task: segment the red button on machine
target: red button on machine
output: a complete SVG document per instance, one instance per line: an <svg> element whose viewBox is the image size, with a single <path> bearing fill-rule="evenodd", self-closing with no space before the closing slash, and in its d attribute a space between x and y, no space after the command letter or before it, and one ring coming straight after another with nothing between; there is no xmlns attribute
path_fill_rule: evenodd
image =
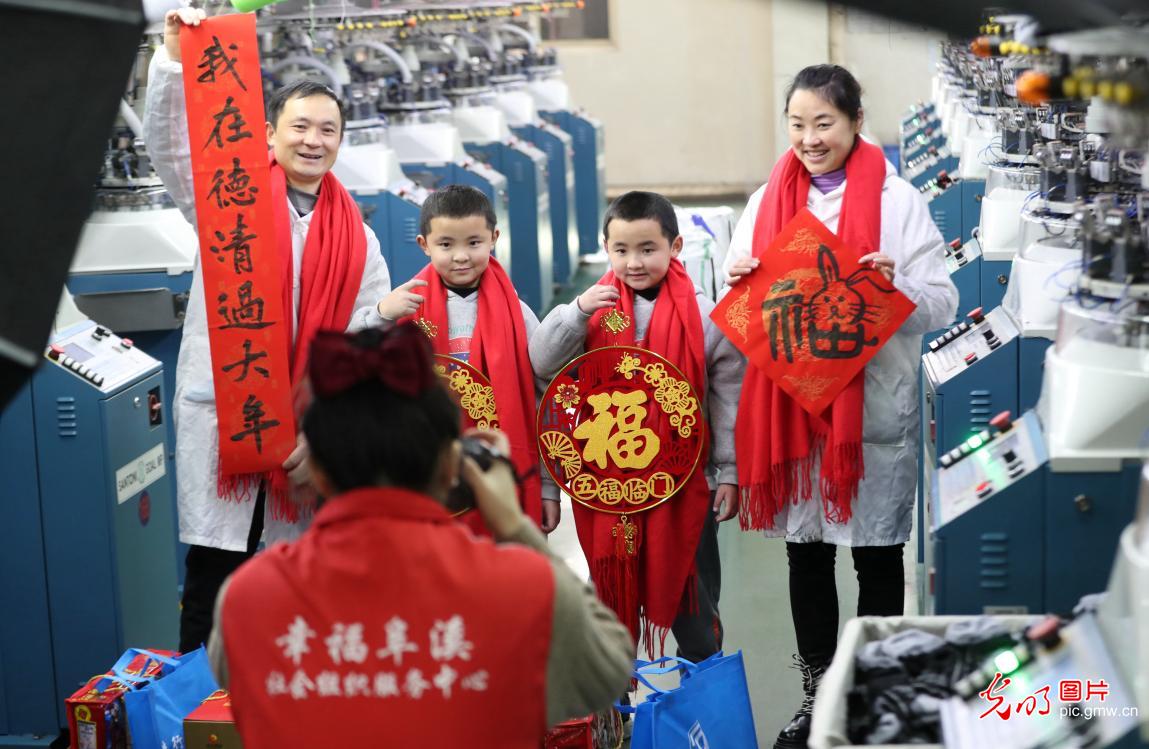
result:
<svg viewBox="0 0 1149 749"><path fill-rule="evenodd" d="M1012 426L1012 421L1010 417L1010 413L1008 410L1002 412L995 416L989 421L990 425L996 428L1001 432L1009 431Z"/></svg>

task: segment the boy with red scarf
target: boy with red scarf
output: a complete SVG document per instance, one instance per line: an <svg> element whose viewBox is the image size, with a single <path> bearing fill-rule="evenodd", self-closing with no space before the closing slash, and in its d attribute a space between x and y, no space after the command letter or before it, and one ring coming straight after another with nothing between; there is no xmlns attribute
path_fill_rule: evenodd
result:
<svg viewBox="0 0 1149 749"><path fill-rule="evenodd" d="M708 317L714 304L696 287L677 258L683 244L672 203L659 194L635 191L619 197L609 206L602 230L611 268L598 282L574 301L550 312L532 339L530 353L536 375L550 379L572 360L586 351L613 345L640 346L664 357L684 373L702 399L709 426L709 460L703 460L688 484L670 501L634 517L643 539L634 576L638 600L623 600L625 593L611 586L615 544L610 532L616 518L576 505L574 511L579 537L601 597L630 628L637 641L641 629L648 653L661 650L668 630L674 633L680 656L700 662L722 648L722 625L717 608L721 582L716 525L738 514L738 497L733 430L745 360ZM607 329L601 321L614 308L632 322L617 334Z"/></svg>
<svg viewBox="0 0 1149 749"><path fill-rule="evenodd" d="M390 290L390 278L375 235L363 223L357 205L331 172L343 134L343 115L339 100L327 86L302 80L275 93L269 100L266 134L270 154L272 195L285 310L292 310L291 380L294 393L304 376L309 346L318 328L353 330L383 323L376 305ZM297 537L302 528L299 509L288 495L308 482L307 445L303 438L281 469L264 476L221 477L219 473L218 430L203 278L197 263L185 318L174 393L178 506L181 542L190 544L181 613L180 650L185 652L207 641L212 625L212 607L223 580L254 552L263 537L268 542ZM179 38L183 25L198 25L205 17L204 11L188 8L168 12L165 18L164 45L156 51L150 66L143 134L157 174L189 223L197 225Z"/></svg>
<svg viewBox="0 0 1149 749"><path fill-rule="evenodd" d="M419 245L431 261L412 280L399 287L379 304L384 318L414 320L430 339L434 352L466 361L487 376L493 387L499 426L508 436L516 472L523 477L520 487L520 502L525 513L547 534L559 523L559 503L553 483L540 480L535 422L536 388L528 353L528 344L539 324L532 310L520 300L505 270L492 254L499 235L496 215L485 194L471 186L449 185L432 193L421 207ZM477 512L464 516L475 531L483 529Z"/></svg>

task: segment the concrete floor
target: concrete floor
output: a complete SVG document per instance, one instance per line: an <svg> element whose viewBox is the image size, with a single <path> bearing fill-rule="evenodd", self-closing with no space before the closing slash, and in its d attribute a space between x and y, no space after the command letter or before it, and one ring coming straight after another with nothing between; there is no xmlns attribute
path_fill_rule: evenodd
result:
<svg viewBox="0 0 1149 749"><path fill-rule="evenodd" d="M771 747L778 732L790 719L801 700L801 684L798 672L789 668L796 645L789 605L788 573L785 545L781 539L768 539L757 533L742 533L736 519L721 525L719 534L723 576L720 608L725 631L725 652L743 651L751 700L760 747ZM575 532L569 498L563 498L563 520L550 538L550 543L576 572L586 579L588 568ZM857 608L857 583L848 553L839 553L836 573L842 626ZM571 286L556 295L555 305L568 302L596 281L605 270L605 262L582 265ZM916 537L906 544L906 612L916 612ZM657 686L670 688L677 683L677 676L666 676ZM675 647L672 635L667 638L666 653L674 654Z"/></svg>

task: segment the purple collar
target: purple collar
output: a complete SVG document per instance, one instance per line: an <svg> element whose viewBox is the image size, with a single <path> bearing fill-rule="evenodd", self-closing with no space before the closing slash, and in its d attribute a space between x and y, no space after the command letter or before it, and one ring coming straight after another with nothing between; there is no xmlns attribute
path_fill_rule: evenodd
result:
<svg viewBox="0 0 1149 749"><path fill-rule="evenodd" d="M846 178L846 171L844 165L842 168L820 175L812 175L811 180L813 184L818 190L824 194L828 194L842 185Z"/></svg>

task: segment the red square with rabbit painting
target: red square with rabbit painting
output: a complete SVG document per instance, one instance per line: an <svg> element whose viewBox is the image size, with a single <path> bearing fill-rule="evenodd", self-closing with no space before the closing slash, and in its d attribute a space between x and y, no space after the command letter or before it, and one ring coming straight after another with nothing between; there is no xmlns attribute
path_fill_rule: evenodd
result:
<svg viewBox="0 0 1149 749"><path fill-rule="evenodd" d="M812 415L820 415L911 314L916 306L878 271L858 264L860 252L847 246L805 208L786 225L760 257L759 267L741 280L714 309L710 316L730 340L759 368Z"/></svg>

